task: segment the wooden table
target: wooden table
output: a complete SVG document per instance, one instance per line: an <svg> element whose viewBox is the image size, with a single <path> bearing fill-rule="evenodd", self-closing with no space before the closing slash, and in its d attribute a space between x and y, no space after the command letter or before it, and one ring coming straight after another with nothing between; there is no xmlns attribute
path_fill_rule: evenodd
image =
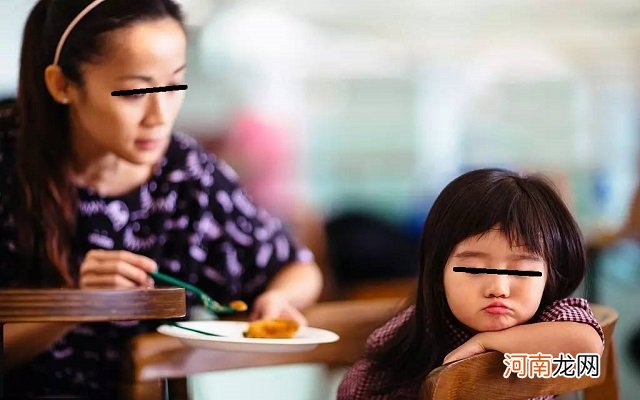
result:
<svg viewBox="0 0 640 400"><path fill-rule="evenodd" d="M172 390L180 399L187 398L186 377L197 373L244 368L302 363L323 363L327 368L349 366L360 358L364 350L366 340L374 329L382 325L403 308L404 298L386 298L348 301L324 302L310 306L304 312L310 326L331 330L340 336L340 340L334 343L320 345L312 351L296 353L265 353L235 352L219 351L210 349L189 347L176 338L154 332L140 334L132 339L130 349L126 354L132 358L125 364L129 367L124 370L130 384L121 398L129 400L158 400L167 398L168 389L167 380L172 379Z"/></svg>
<svg viewBox="0 0 640 400"><path fill-rule="evenodd" d="M142 289L120 290L96 289L92 290L78 289L0 289L0 398L3 397L3 350L4 346L3 329L5 323L34 322L98 322L176 318L183 317L186 313L186 303L184 289L180 288L159 288L157 289Z"/></svg>

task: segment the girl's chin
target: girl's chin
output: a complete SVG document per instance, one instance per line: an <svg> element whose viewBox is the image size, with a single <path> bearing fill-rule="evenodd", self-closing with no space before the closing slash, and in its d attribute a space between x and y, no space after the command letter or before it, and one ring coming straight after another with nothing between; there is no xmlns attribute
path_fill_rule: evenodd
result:
<svg viewBox="0 0 640 400"><path fill-rule="evenodd" d="M518 325L516 321L511 318L507 317L502 317L500 318L495 318L491 320L478 321L470 327L475 331L480 332L494 331L498 331L510 328L514 326Z"/></svg>

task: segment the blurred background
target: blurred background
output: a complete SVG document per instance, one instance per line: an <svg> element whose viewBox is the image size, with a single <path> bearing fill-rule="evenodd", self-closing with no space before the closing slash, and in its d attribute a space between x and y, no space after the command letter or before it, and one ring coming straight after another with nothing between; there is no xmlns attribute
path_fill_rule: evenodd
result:
<svg viewBox="0 0 640 400"><path fill-rule="evenodd" d="M396 2L345 0L338 3L312 0L183 0L189 27L188 93L176 127L197 138L235 167L255 200L283 219L315 251L329 281L324 298L383 296L409 290L415 272L418 235L431 203L448 181L471 168L494 166L548 173L578 219L589 244L590 271L580 295L616 308L621 316L617 328L623 399L633 399L640 390L640 362L633 358L633 336L640 328L640 253L637 243L640 231L629 224L640 168L640 3L636 0L556 0L550 3L533 0L405 0ZM21 32L33 0L2 0L0 19L0 98L15 96Z"/></svg>

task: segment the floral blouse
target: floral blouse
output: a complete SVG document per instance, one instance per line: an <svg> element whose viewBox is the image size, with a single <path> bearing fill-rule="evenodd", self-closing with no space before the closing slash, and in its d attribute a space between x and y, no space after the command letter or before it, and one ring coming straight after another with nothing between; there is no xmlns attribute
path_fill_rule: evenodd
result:
<svg viewBox="0 0 640 400"><path fill-rule="evenodd" d="M239 185L235 172L221 160L203 150L195 140L181 133L174 133L167 151L150 180L124 196L106 197L85 188L77 188L78 203L77 228L72 254L71 275L77 280L79 267L86 253L92 249L125 250L150 257L156 261L160 271L196 285L220 302L241 299L250 304L283 266L295 262L312 262L314 257L307 248L296 245L284 229L282 223L257 206ZM155 329L160 322L129 321L108 323L84 323L79 325L50 348L25 366L7 371L4 381L5 395L20 397L51 395L78 395L93 399L118 397L117 388L123 362L124 346L133 335ZM11 123L10 109L0 109L0 287L19 286L41 286L43 282L22 282L16 252L16 235L11 197L15 178L15 124ZM187 292L188 309L200 303L196 297Z"/></svg>

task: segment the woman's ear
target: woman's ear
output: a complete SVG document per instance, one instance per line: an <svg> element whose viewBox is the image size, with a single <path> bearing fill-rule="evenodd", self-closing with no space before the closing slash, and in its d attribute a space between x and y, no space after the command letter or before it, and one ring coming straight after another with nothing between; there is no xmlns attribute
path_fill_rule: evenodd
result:
<svg viewBox="0 0 640 400"><path fill-rule="evenodd" d="M70 102L69 93L70 92L69 88L70 84L59 65L51 65L47 66L44 72L44 78L45 84L50 94L55 101L62 104L67 104Z"/></svg>

